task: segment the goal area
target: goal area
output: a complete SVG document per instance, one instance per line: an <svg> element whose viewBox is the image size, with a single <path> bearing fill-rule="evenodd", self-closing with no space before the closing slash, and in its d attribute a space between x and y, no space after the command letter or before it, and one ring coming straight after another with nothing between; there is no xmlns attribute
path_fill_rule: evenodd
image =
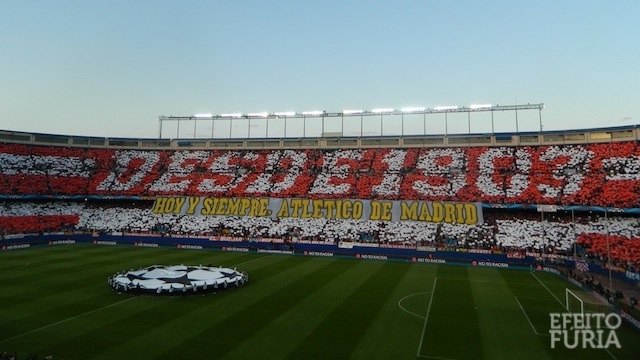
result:
<svg viewBox="0 0 640 360"><path fill-rule="evenodd" d="M608 313L612 311L611 305L605 300L581 291L575 292L568 288L565 288L565 306L568 311L574 313Z"/></svg>

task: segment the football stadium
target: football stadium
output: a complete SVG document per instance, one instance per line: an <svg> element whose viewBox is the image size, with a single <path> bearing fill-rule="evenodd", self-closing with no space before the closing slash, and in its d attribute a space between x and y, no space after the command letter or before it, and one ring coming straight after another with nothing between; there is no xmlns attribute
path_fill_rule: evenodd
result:
<svg viewBox="0 0 640 360"><path fill-rule="evenodd" d="M0 359L599 359L637 359L640 355L640 308L637 303L640 275L640 130L636 125L546 132L542 126L543 104L485 105L422 108L176 116L160 116L159 138L107 138L0 130ZM429 123L457 116L467 120L480 115L492 118L492 131L432 134L426 130ZM539 131L494 132L493 114L514 114L517 128L518 112L540 117ZM319 128L315 135L287 136L287 125ZM373 136L362 131L362 122L379 120L380 132ZM405 120L425 127L423 135L405 134ZM250 136L237 137L231 132L234 122L246 124ZM264 137L251 134L253 121L266 125ZM269 126L284 126L284 137L269 136ZM211 135L195 136L200 124L210 124ZM181 137L180 128L193 128L193 138ZM400 135L386 135L382 125L394 127ZM355 135L345 136L344 126L356 129Z"/></svg>

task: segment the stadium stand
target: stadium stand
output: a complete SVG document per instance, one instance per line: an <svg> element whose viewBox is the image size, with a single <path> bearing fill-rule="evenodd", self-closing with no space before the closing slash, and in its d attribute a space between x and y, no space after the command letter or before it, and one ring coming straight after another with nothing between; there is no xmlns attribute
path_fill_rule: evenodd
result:
<svg viewBox="0 0 640 360"><path fill-rule="evenodd" d="M422 222L392 222L365 220L347 220L221 216L191 216L168 214L153 214L147 205L102 204L98 205L66 202L41 203L23 202L6 202L2 207L0 226L4 228L5 234L71 230L145 234L150 233L163 233L184 236L215 236L219 235L243 237L247 239L258 238L282 238L331 244L342 240L413 246L430 246L441 249L478 249L507 251L518 250L556 254L574 254L574 242L587 254L602 262L606 262L606 237L609 237L611 258L618 266L635 271L640 268L640 219L632 217L614 217L605 219L600 216L593 216L572 223L570 214L557 215L541 221L536 213L517 212L518 219L514 219L514 212L501 210L488 211L483 224L472 225Z"/></svg>
<svg viewBox="0 0 640 360"><path fill-rule="evenodd" d="M578 246L590 256L603 260L608 239L611 257L620 266L636 269L640 266L639 223L636 218L612 215L606 220L589 214L574 224L567 213L541 220L536 212L485 210L485 223L476 225L415 222L390 223L381 221L214 216L155 215L150 212L148 200L158 195L259 197L328 199L333 198L478 202L498 207L510 204L582 205L611 207L616 209L637 208L640 201L640 147L634 140L606 143L503 147L480 146L392 149L163 150L47 146L26 144L0 143L0 194L6 198L0 217L0 227L2 234L59 231L70 229L144 233L159 232L187 235L213 235L221 233L245 237L285 237L331 244L343 240L443 247L515 249L570 253ZM137 205L97 202L70 202L71 197L112 199L124 196L139 198ZM42 203L14 201L32 197L56 199Z"/></svg>
<svg viewBox="0 0 640 360"><path fill-rule="evenodd" d="M474 201L495 204L539 204L608 206L621 208L638 206L640 190L640 149L634 141L621 143L526 147L491 147L404 149L300 150L252 150L176 151L96 149L37 146L33 145L0 144L1 195L72 195L133 196L178 195L299 197L314 198L407 199Z"/></svg>

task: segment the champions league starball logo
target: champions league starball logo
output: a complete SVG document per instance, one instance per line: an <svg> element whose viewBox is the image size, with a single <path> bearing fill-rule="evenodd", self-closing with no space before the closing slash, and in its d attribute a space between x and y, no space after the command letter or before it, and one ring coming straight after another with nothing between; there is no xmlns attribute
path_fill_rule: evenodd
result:
<svg viewBox="0 0 640 360"><path fill-rule="evenodd" d="M231 287L241 287L248 281L248 274L231 268L199 265L195 266L177 265L170 266L160 265L154 265L143 268L118 273L108 278L108 283L114 291L139 294L146 293L160 295L178 293L195 293L214 292Z"/></svg>
<svg viewBox="0 0 640 360"><path fill-rule="evenodd" d="M621 348L619 340L615 331L621 326L622 321L621 317L615 313L606 314L602 313L577 313L567 312L565 313L550 313L550 331L549 329L551 349L554 349L559 346L563 346L568 349L607 349L611 347Z"/></svg>

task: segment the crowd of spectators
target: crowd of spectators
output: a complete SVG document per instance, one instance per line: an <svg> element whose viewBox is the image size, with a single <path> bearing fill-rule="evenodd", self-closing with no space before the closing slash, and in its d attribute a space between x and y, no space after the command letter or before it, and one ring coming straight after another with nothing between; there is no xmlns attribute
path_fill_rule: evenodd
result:
<svg viewBox="0 0 640 360"><path fill-rule="evenodd" d="M452 201L465 202L601 206L637 208L640 203L640 147L635 141L595 144L544 146L386 149L206 150L124 150L97 148L42 146L0 143L0 194L8 197L49 196L58 200L41 203L6 202L0 209L0 233L94 230L105 232L130 232L201 236L227 235L249 238L284 238L331 243L347 240L416 246L534 251L549 253L582 251L594 259L612 261L626 267L637 267L640 260L638 219L618 216L605 219L586 215L574 222L565 215L539 218L537 213L487 211L484 223L475 225L420 222L215 216L153 215L146 203L125 206L99 203L76 203L59 200L69 196L133 197L152 198L158 195L277 197Z"/></svg>
<svg viewBox="0 0 640 360"><path fill-rule="evenodd" d="M542 214L532 211L484 210L484 223L472 225L415 221L394 222L371 220L350 220L228 216L153 214L150 203L141 202L127 205L112 203L78 203L57 201L44 203L20 202L6 202L0 206L0 224L13 224L4 228L4 233L42 231L38 224L59 224L46 230L51 231L75 230L108 233L129 233L211 237L216 236L240 237L245 239L264 238L275 238L296 241L302 240L330 244L341 241L374 242L380 244L415 246L425 246L442 249L480 249L504 251L524 251L551 254L571 254L578 252L598 261L607 262L609 253L617 266L633 269L640 268L640 219L634 217L612 216L604 217L600 214L582 213L573 221L570 213L564 212ZM60 219L70 219L71 224ZM41 219L35 222L24 220Z"/></svg>
<svg viewBox="0 0 640 360"><path fill-rule="evenodd" d="M129 150L53 147L0 143L0 194L11 196L50 195L57 196L90 195L109 196L154 196L158 195L283 197L423 200L526 204L580 205L622 207L637 207L640 202L640 146L635 142L615 142L604 144L567 145L528 147L497 147L321 150L317 149L277 150Z"/></svg>

